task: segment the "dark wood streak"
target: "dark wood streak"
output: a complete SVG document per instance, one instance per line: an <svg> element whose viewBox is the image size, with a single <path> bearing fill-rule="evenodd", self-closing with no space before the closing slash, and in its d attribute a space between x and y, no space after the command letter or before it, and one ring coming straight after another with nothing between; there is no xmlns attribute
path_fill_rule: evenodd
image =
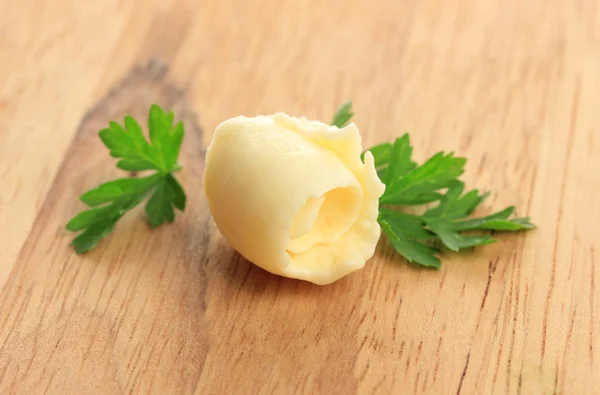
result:
<svg viewBox="0 0 600 395"><path fill-rule="evenodd" d="M435 356L436 362L434 367L433 376L433 382L436 382L438 372L440 365L440 353L443 340L443 336L440 336L437 347L436 348Z"/></svg>
<svg viewBox="0 0 600 395"><path fill-rule="evenodd" d="M589 340L589 354L591 365L592 367L594 364L594 343L595 335L594 337L595 325L595 294L595 254L594 247L590 247L590 294L589 298L590 310Z"/></svg>
<svg viewBox="0 0 600 395"><path fill-rule="evenodd" d="M555 366L554 381L553 394L555 395L559 394L558 390L559 382L559 369L558 362L556 362Z"/></svg>
<svg viewBox="0 0 600 395"><path fill-rule="evenodd" d="M418 388L419 380L421 373L421 371L418 371L415 378L414 383L414 388L413 393L418 393Z"/></svg>
<svg viewBox="0 0 600 395"><path fill-rule="evenodd" d="M109 392L154 391L188 393L195 389L208 349L208 335L203 324L206 284L204 271L195 269L204 263L189 259L196 255L205 225L208 221L207 211L197 197L201 190L201 177L189 177L194 171L185 167L203 165L202 131L188 105L184 91L167 82L167 67L155 58L142 66L137 66L86 113L58 172L14 268L0 295L0 306L18 306L17 315L5 316L0 325L0 372L15 371L15 377L0 376L0 388L10 388L12 392L29 392L33 387L46 388L50 392L77 393L94 391ZM63 231L64 223L82 207L77 201L77 193L107 179L114 178L119 173L95 133L112 120L120 120L126 113L143 120L154 101L171 110L186 124L186 135L180 158L185 168L179 175L188 195L187 218L179 216L174 224L151 231L132 212L117 225L113 234L98 245L97 249L84 256L77 256L68 244L73 235ZM69 373L59 361L69 358L78 370L78 376L86 379L67 379ZM10 356L18 350L30 350L22 370ZM131 355L123 355L123 344L132 341L134 332L136 341L144 340L145 344L130 344ZM179 266L165 278L163 268L168 256L170 264ZM34 317L37 321L33 331L26 330L26 321ZM160 241L169 242L169 247L156 254ZM59 233L60 237L40 239L47 232ZM26 299L18 288L29 286ZM194 249L184 242L195 239ZM180 320L177 326L169 325L169 320ZM131 259L134 253L145 259ZM172 362L157 364L167 358ZM145 376L152 369L152 378ZM174 239L175 228L179 237Z"/></svg>
<svg viewBox="0 0 600 395"><path fill-rule="evenodd" d="M494 265L493 266L493 261L491 259L488 263L488 273L486 286L484 290L484 293L482 299L480 310L483 310L488 295L490 284L491 284L492 274L495 270L495 264L496 266L499 260L499 256L496 260Z"/></svg>
<svg viewBox="0 0 600 395"><path fill-rule="evenodd" d="M419 344L417 351L416 357L415 359L415 363L418 363L419 359L419 358L421 354L423 343L423 341L420 341Z"/></svg>
<svg viewBox="0 0 600 395"><path fill-rule="evenodd" d="M563 369L561 369L561 382L563 387L561 392L564 392L564 390L566 371L565 366L567 366L567 359L569 350L571 346L571 342L573 335L575 323L577 312L577 305L575 305L572 310L573 310L569 318L569 328L567 332L567 337L566 337L564 349L562 350L563 358Z"/></svg>
<svg viewBox="0 0 600 395"><path fill-rule="evenodd" d="M505 333L507 325L508 319L505 317L504 319L500 319L501 311L504 306L505 311L504 315L509 310L507 306L511 304L510 303L511 294L509 291L508 300L505 304L504 301L505 292L503 292L502 298L499 307L497 315L497 322L502 322L501 331L499 338L499 348L497 354L496 360L496 364L492 381L495 384L497 381L501 366L501 361L502 355L504 351L504 345ZM507 265L505 265L505 268L502 274L503 279Z"/></svg>
<svg viewBox="0 0 600 395"><path fill-rule="evenodd" d="M425 393L426 392L429 376L429 371L426 371L425 373L425 377L424 377L422 386L421 391L421 393Z"/></svg>
<svg viewBox="0 0 600 395"><path fill-rule="evenodd" d="M521 267L517 263L517 253L514 253L512 265L513 269L511 277L511 298L512 296L512 288L515 288L514 309L512 320L512 325L510 345L507 364L507 392L510 388L510 378L512 375L512 365L514 353L514 349L516 340L517 332L517 319L519 311L520 287L520 279ZM516 276L516 286L513 285L515 274Z"/></svg>
<svg viewBox="0 0 600 395"><path fill-rule="evenodd" d="M456 394L459 395L461 392L464 379L466 375L467 369L469 365L470 356L470 352L468 352L466 358L465 364L464 365L459 383Z"/></svg>

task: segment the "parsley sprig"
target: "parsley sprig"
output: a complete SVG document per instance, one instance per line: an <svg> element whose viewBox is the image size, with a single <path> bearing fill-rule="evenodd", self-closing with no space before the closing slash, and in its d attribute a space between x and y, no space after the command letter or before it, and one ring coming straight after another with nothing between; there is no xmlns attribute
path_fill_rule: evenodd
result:
<svg viewBox="0 0 600 395"><path fill-rule="evenodd" d="M347 101L341 105L335 113L331 124L340 128L341 128L347 124L353 116L354 114L351 109L352 105L352 101Z"/></svg>
<svg viewBox="0 0 600 395"><path fill-rule="evenodd" d="M110 151L111 156L121 159L116 163L119 169L134 172L150 170L153 174L143 177L129 177L107 182L83 194L79 199L91 208L81 212L67 223L66 228L71 231L82 231L71 243L79 254L92 250L99 242L111 232L119 219L149 196L145 208L149 224L154 228L165 222L173 222L175 217L174 208L184 212L187 198L182 187L172 174L182 168L177 161L184 134L184 127L182 121L174 125L174 116L172 112L167 113L157 105L152 105L149 111L148 119L149 141L145 137L138 122L130 116L125 116L123 125L113 121L109 123L109 127L99 132L100 139Z"/></svg>
<svg viewBox="0 0 600 395"><path fill-rule="evenodd" d="M464 183L457 178L464 173L465 158L455 157L453 153L438 152L420 166L412 160L413 149L408 133L390 143L383 143L368 149L373 155L378 176L387 187L381 199L378 221L382 229L397 252L409 261L425 266L438 268L442 265L438 256L440 252L435 246L436 239L448 249L455 251L493 243L497 241L489 234L466 234L462 232L479 231L515 231L532 229L535 227L528 218L509 218L514 211L514 207L509 207L501 211L484 217L467 219L480 204L488 197L489 193L482 194L476 189L464 193ZM349 122L353 115L351 111L351 102L346 102L336 112L332 125L343 127ZM435 206L418 215L401 211L402 207L419 205L437 202Z"/></svg>

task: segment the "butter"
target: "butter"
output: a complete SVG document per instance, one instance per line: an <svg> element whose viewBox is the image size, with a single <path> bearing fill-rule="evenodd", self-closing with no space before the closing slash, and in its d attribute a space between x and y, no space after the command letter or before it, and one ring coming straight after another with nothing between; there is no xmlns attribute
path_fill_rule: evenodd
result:
<svg viewBox="0 0 600 395"><path fill-rule="evenodd" d="M274 274L304 280L323 285L331 283L352 272L364 267L365 263L373 254L380 235L380 228L377 222L379 197L383 194L385 187L377 176L372 155L367 151L363 163L360 158L362 147L358 128L352 123L342 128L279 113L271 116L237 117L222 122L216 129L207 151L203 184L210 211L219 230L232 247L251 262Z"/></svg>

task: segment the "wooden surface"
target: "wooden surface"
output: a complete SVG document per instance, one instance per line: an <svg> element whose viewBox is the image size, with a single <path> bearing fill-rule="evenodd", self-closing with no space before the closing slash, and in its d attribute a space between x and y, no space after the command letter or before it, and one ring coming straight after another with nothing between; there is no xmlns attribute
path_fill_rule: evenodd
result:
<svg viewBox="0 0 600 395"><path fill-rule="evenodd" d="M0 367L0 394L271 393L600 394L600 235L600 7L597 1L486 0L284 1L256 0L191 2L182 0L0 1ZM285 112L328 121L339 102L352 98L366 146L388 140L410 130L419 160L443 148L467 157L467 184L494 191L481 214L515 203L519 215L530 215L539 228L531 233L500 236L500 242L471 253L447 255L440 271L420 270L405 264L384 241L365 269L326 287L275 277L242 260L223 240L211 220L200 188L204 149L216 124L229 116ZM149 231L140 212L128 215L93 253L79 258L68 245L73 235L64 230L65 221L82 208L78 194L118 173L95 133L109 121L129 113L143 117L151 101L171 107L188 128L182 155L182 182L189 195L189 208L172 225Z"/></svg>

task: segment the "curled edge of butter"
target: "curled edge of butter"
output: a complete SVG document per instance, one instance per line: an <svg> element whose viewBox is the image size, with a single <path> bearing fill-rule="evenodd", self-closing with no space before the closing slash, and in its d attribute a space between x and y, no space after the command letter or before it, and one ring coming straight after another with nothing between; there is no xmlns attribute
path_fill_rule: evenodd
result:
<svg viewBox="0 0 600 395"><path fill-rule="evenodd" d="M358 128L353 122L342 128L281 113L267 116L237 117L226 120L217 126L207 151L203 185L212 216L221 233L234 249L251 262L272 273L322 285L331 283L361 268L374 253L380 234L380 228L377 222L379 197L384 193L385 186L378 178L371 153L367 152L361 162L362 143Z"/></svg>

